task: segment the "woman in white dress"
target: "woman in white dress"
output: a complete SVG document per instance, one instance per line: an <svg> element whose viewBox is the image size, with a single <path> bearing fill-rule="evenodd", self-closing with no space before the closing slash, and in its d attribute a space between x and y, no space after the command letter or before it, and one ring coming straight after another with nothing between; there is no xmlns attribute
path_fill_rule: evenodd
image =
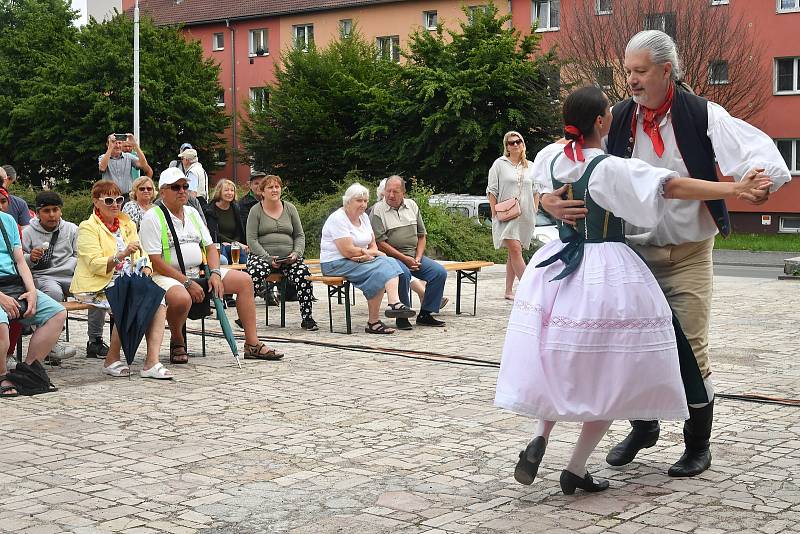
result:
<svg viewBox="0 0 800 534"><path fill-rule="evenodd" d="M537 200L533 187L533 179L532 166L526 157L524 138L517 131L508 131L503 138L503 155L495 161L489 171L486 193L491 208L493 244L496 249L507 248L508 258L506 266L506 276L505 299L513 300L513 284L516 278L520 280L525 270L525 262L521 251L528 249L534 234L537 206ZM497 217L496 204L517 199L520 211L519 216L510 220L502 221Z"/></svg>
<svg viewBox="0 0 800 534"><path fill-rule="evenodd" d="M642 419L687 420L687 401L681 376L671 311L657 283L647 266L624 242L624 219L642 228L655 226L665 210L665 198L704 199L723 198L769 187L770 181L753 170L738 183L717 183L679 177L676 172L650 166L641 160L618 158L604 154L600 145L612 122L608 100L598 87L583 87L565 99L563 114L568 145L553 143L539 152L532 165L539 191L546 192L568 183L567 198L584 199L589 213L575 227L561 226L561 240L548 243L534 255L519 285L509 322L494 404L520 414L540 419L534 438L522 453L514 473L518 483L532 484L555 421L584 422L571 459L559 480L563 493L572 495L577 487L592 492L606 490L608 481L593 479L586 469L586 461L614 419Z"/></svg>

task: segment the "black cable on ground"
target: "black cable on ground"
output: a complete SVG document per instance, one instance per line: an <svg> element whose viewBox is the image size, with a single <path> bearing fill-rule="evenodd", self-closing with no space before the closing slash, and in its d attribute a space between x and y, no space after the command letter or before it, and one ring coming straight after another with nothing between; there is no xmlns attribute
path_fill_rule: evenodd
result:
<svg viewBox="0 0 800 534"><path fill-rule="evenodd" d="M492 368L499 368L500 364L493 361L463 356L444 354L428 351L389 349L364 345L355 345L271 336L262 336L261 339L271 342L282 343L303 344L313 346L400 357L415 360L446 363L473 367ZM800 407L800 399L790 399L754 393L741 394L715 393L715 397L729 400L794 407ZM224 333L206 329L205 335L208 337L224 339ZM201 336L201 329L187 329L187 333ZM234 337L238 340L244 340L244 335L234 333ZM87 321L81 317L75 317L70 320Z"/></svg>

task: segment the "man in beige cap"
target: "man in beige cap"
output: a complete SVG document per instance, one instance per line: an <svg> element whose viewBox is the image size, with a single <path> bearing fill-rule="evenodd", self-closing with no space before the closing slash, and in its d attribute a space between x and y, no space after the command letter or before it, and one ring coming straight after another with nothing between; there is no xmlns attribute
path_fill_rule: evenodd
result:
<svg viewBox="0 0 800 534"><path fill-rule="evenodd" d="M202 165L198 160L197 150L191 148L186 148L180 152L179 157L182 161L182 165L185 170L185 174L190 186L190 194L197 198L202 198L201 204L204 204L208 197L208 176Z"/></svg>

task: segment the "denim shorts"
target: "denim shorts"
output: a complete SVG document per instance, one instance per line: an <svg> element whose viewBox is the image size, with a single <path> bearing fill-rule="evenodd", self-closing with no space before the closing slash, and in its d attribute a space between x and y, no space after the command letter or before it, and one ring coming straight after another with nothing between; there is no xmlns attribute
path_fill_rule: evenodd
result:
<svg viewBox="0 0 800 534"><path fill-rule="evenodd" d="M41 291L37 290L36 311L32 317L25 318L21 318L19 322L26 325L34 325L39 326L43 324L60 312L66 310L62 305ZM9 324L9 319L5 310L0 307L0 323Z"/></svg>
<svg viewBox="0 0 800 534"><path fill-rule="evenodd" d="M356 262L349 259L342 259L321 263L321 269L324 276L341 276L346 278L354 285L361 290L367 299L371 299L383 289L388 281L399 276L402 272L395 261L391 258L384 256L379 256L374 260L366 263Z"/></svg>

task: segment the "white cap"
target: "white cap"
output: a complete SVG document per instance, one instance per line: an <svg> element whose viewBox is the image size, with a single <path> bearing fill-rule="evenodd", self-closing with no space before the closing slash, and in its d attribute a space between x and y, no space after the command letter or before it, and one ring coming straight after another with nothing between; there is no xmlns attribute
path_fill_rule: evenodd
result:
<svg viewBox="0 0 800 534"><path fill-rule="evenodd" d="M181 179L187 179L183 172L179 168L175 167L170 167L161 172L159 180L159 189L164 187L175 183Z"/></svg>

